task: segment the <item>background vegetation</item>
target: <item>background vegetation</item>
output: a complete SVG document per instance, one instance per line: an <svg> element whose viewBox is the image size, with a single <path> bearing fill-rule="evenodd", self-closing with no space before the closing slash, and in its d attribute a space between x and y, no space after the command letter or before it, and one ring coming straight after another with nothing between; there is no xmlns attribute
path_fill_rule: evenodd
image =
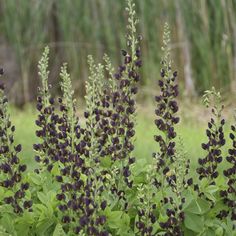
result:
<svg viewBox="0 0 236 236"><path fill-rule="evenodd" d="M53 55L51 63L52 77L56 80L58 68L63 60L68 62L76 90L80 96L84 95L84 82L87 76L87 55L92 54L99 60L105 52L110 55L115 63L119 63L120 48L124 47L125 41L124 37L126 16L124 10L125 0L46 0L42 1L26 0L21 1L13 0L0 0L0 28L1 32L0 41L0 63L4 68L12 98L20 105L34 98L37 85L36 74L36 65L43 47L48 44L52 50ZM144 38L142 46L144 64L142 74L142 84L144 91L148 91L148 95L153 93L151 88L159 73L161 36L164 22L168 21L173 32L172 49L176 65L179 70L182 90L189 95L195 95L212 86L227 91L235 92L236 66L236 2L232 0L200 0L196 1L188 0L136 0L138 13L140 20L140 31Z"/></svg>

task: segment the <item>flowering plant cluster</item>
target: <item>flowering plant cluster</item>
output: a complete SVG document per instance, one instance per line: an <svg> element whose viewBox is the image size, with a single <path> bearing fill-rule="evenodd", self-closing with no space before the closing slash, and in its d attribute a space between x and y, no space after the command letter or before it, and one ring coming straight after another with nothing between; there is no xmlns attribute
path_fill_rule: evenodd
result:
<svg viewBox="0 0 236 236"><path fill-rule="evenodd" d="M190 171L191 164L185 151L183 140L177 133L176 127L180 121L178 114L179 106L177 101L178 95L177 72L172 70L172 64L170 52L170 31L167 23L164 28L162 67L158 82L159 91L156 97L155 124L158 131L154 137L158 148L153 154L152 161L139 170L133 151L135 147L136 103L136 96L140 79L141 55L141 37L137 35L137 20L133 0L127 0L128 24L127 49L121 51L123 59L121 65L115 71L108 56L104 55L104 63L96 63L92 56L88 56L89 76L86 86L86 109L81 120L77 114L77 105L70 76L66 64L61 67L60 82L62 96L56 99L52 96L48 82L49 48L46 47L39 64L40 87L36 106L38 114L36 122L38 142L33 145L35 153L35 170L27 169L27 165L19 157L22 147L14 142L14 134L15 128L11 122L3 83L0 84L0 227L0 235L34 235L45 236L50 235L61 236L65 235L96 236L150 236L163 235L167 236L196 235L235 235L236 223L236 125L231 126L229 150L226 157L223 152L223 148L227 141L224 128L225 120L222 116L221 95L213 89L205 92L204 103L208 107L212 106L212 117L206 130L207 142L200 145L206 154L200 158L195 172Z"/></svg>

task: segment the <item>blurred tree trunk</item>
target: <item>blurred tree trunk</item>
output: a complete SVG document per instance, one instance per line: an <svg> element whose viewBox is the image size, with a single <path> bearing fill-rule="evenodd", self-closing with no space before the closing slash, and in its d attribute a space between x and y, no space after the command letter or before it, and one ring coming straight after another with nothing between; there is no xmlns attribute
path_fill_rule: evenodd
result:
<svg viewBox="0 0 236 236"><path fill-rule="evenodd" d="M7 92L8 90L10 100L16 104L16 105L20 106L24 104L24 100L22 82L19 76L21 73L20 74L21 68L20 70L19 64L17 60L17 57L14 50L11 45L7 43L6 39L2 36L0 36L0 65L4 70L4 75L3 79L6 86Z"/></svg>
<svg viewBox="0 0 236 236"><path fill-rule="evenodd" d="M29 82L29 76L28 78L29 74L28 73L29 69L28 65L26 65L27 63L23 61L21 64L22 75L22 79L23 91L24 103L26 103L30 101L30 97Z"/></svg>
<svg viewBox="0 0 236 236"><path fill-rule="evenodd" d="M184 18L183 20L181 9L181 5L179 0L175 0L176 14L176 18L178 30L178 35L179 41L184 42L184 44L182 47L184 72L185 88L185 92L187 96L196 96L196 93L193 79L192 75L191 58L190 45L187 34L186 32Z"/></svg>
<svg viewBox="0 0 236 236"><path fill-rule="evenodd" d="M232 33L232 44L233 50L232 48L233 66L232 75L230 87L231 88L231 92L236 93L236 21L235 17L233 0L232 0L230 1L229 2L228 10L229 12L229 18L231 23Z"/></svg>
<svg viewBox="0 0 236 236"><path fill-rule="evenodd" d="M63 57L63 49L60 44L57 43L60 42L61 42L61 37L59 29L60 29L58 19L58 8L57 1L52 1L51 5L49 5L49 9L50 19L48 24L49 24L50 37L51 41L54 45L52 49L51 48L51 53L54 57L54 59L51 65L50 72L50 77L49 79L50 83L54 85L54 87L58 88L58 71L60 70L61 62L62 64L61 60Z"/></svg>

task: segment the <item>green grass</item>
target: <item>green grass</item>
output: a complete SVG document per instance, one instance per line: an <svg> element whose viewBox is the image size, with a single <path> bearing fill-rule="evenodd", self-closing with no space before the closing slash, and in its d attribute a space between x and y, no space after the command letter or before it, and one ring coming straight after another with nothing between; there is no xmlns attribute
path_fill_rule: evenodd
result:
<svg viewBox="0 0 236 236"><path fill-rule="evenodd" d="M135 153L137 157L142 158L151 158L153 152L158 150L158 144L154 141L153 137L157 132L153 119L144 115L146 114L142 114L138 117L137 132L137 136ZM177 129L178 135L183 141L187 154L188 158L190 158L195 164L198 157L200 157L203 153L200 147L202 142L206 139L204 135L205 134L204 127L199 124L189 123L184 124L182 121Z"/></svg>
<svg viewBox="0 0 236 236"><path fill-rule="evenodd" d="M37 141L37 137L35 135L36 126L35 123L36 113L33 112L31 108L27 108L26 110L22 111L17 110L11 108L11 115L13 124L16 126L15 140L17 144L18 143L22 144L23 150L21 153L21 158L23 158L24 162L28 164L31 168L32 167L34 162L34 155L32 145Z"/></svg>
<svg viewBox="0 0 236 236"><path fill-rule="evenodd" d="M15 139L17 143L21 143L23 147L23 152L22 150L21 156L23 159L29 166L31 169L34 165L34 154L32 146L37 141L37 137L35 135L36 126L35 123L35 119L37 115L31 106L23 111L21 111L11 108L11 116L14 123L16 127L16 134ZM136 134L135 149L134 154L137 159L140 160L142 159L142 164L144 159L148 162L151 160L153 152L158 151L158 144L154 141L153 137L157 131L153 121L154 117L149 116L152 111L148 112L150 113L144 112L139 108L139 114L137 118L137 125ZM204 153L200 146L202 142L206 141L205 130L205 124L201 124L192 120L183 122L181 122L177 130L178 134L182 139L185 147L187 159L188 157L191 161L192 168L196 166L198 158L204 155Z"/></svg>

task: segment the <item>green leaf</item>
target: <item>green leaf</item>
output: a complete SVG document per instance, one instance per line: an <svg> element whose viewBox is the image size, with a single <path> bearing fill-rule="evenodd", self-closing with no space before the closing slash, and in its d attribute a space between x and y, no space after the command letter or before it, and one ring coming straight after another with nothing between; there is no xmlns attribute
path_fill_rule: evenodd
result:
<svg viewBox="0 0 236 236"><path fill-rule="evenodd" d="M39 216L39 221L42 221L48 219L50 219L55 216L52 214L54 213L52 207L50 205L46 206L42 204L34 204L33 207L34 205L35 213L36 211Z"/></svg>
<svg viewBox="0 0 236 236"><path fill-rule="evenodd" d="M56 197L56 193L54 191L50 191L46 193L46 194L42 192L38 192L37 194L38 198L41 202L41 203L47 207L47 210L48 214L52 215L53 213L53 207L55 207L55 203L56 203L55 199Z"/></svg>
<svg viewBox="0 0 236 236"><path fill-rule="evenodd" d="M48 201L47 195L45 193L39 192L37 194L38 198L41 202L42 203L46 205L46 204Z"/></svg>
<svg viewBox="0 0 236 236"><path fill-rule="evenodd" d="M226 224L225 222L221 222L221 225L225 231L225 236L236 236L236 234L235 229L233 233L233 223L231 219L230 218L229 216L227 219L227 220Z"/></svg>
<svg viewBox="0 0 236 236"><path fill-rule="evenodd" d="M6 190L3 195L3 198L12 196L15 194L10 190Z"/></svg>
<svg viewBox="0 0 236 236"><path fill-rule="evenodd" d="M122 225L124 228L129 227L130 222L130 218L128 214L124 213L123 212L122 219Z"/></svg>
<svg viewBox="0 0 236 236"><path fill-rule="evenodd" d="M130 220L130 219L129 215L121 211L111 211L107 216L107 220L108 226L112 229L121 229L126 230L124 229L129 228Z"/></svg>
<svg viewBox="0 0 236 236"><path fill-rule="evenodd" d="M203 214L209 210L210 209L210 205L208 201L204 200L205 199L198 198L197 200L193 199L188 206L185 207L184 211L195 214Z"/></svg>
<svg viewBox="0 0 236 236"><path fill-rule="evenodd" d="M29 212L25 211L22 216L17 218L16 221L17 224L24 225L31 225L35 222L34 218L34 214L33 212Z"/></svg>
<svg viewBox="0 0 236 236"><path fill-rule="evenodd" d="M161 222L164 222L168 220L168 216L166 214L160 213L158 220Z"/></svg>
<svg viewBox="0 0 236 236"><path fill-rule="evenodd" d="M224 234L224 229L222 227L218 227L215 231L215 235L218 236L223 236Z"/></svg>
<svg viewBox="0 0 236 236"><path fill-rule="evenodd" d="M188 206L185 207L184 211L195 214L201 214L201 209L199 205L198 205L196 200L194 199L193 199Z"/></svg>
<svg viewBox="0 0 236 236"><path fill-rule="evenodd" d="M43 236L48 229L55 223L54 219L50 218L49 218L42 220L38 222L36 226L36 230L38 234L38 235Z"/></svg>
<svg viewBox="0 0 236 236"><path fill-rule="evenodd" d="M55 228L54 233L53 231L53 236L66 236L66 235L61 224L59 223L58 223Z"/></svg>
<svg viewBox="0 0 236 236"><path fill-rule="evenodd" d="M17 235L28 235L30 230L30 228L28 224L21 224L16 226Z"/></svg>
<svg viewBox="0 0 236 236"><path fill-rule="evenodd" d="M134 177L134 183L136 184L145 183L146 177L147 174L144 172L140 172L139 174Z"/></svg>
<svg viewBox="0 0 236 236"><path fill-rule="evenodd" d="M119 231L118 229L118 233L122 236L125 235L123 236L128 235L126 236L130 235L130 218L128 214L124 213L123 214L121 220L121 225Z"/></svg>
<svg viewBox="0 0 236 236"><path fill-rule="evenodd" d="M11 234L7 233L6 229L1 225L0 226L0 235L3 236L13 236Z"/></svg>
<svg viewBox="0 0 236 236"><path fill-rule="evenodd" d="M207 187L206 186L205 191L211 194L213 194L219 190L219 187L215 185L211 185Z"/></svg>
<svg viewBox="0 0 236 236"><path fill-rule="evenodd" d="M57 163L54 163L53 167L51 171L51 174L55 176L60 174L60 172L59 167Z"/></svg>
<svg viewBox="0 0 236 236"><path fill-rule="evenodd" d="M4 205L0 206L0 212L3 216L4 213L9 213L9 215L12 215L12 207L11 206L6 204L7 205Z"/></svg>
<svg viewBox="0 0 236 236"><path fill-rule="evenodd" d="M201 210L200 209L201 214L203 214L207 212L210 208L210 203L206 200L199 198L197 199L197 203L199 207Z"/></svg>
<svg viewBox="0 0 236 236"><path fill-rule="evenodd" d="M138 233L139 230L138 229L136 226L136 224L139 220L139 218L138 213L135 217L135 222L134 227L135 225L134 232L137 233Z"/></svg>
<svg viewBox="0 0 236 236"><path fill-rule="evenodd" d="M200 189L205 189L208 185L208 180L205 178L203 178L200 183Z"/></svg>
<svg viewBox="0 0 236 236"><path fill-rule="evenodd" d="M30 180L35 184L41 186L42 182L42 180L40 176L40 175L34 173L30 173L29 176Z"/></svg>
<svg viewBox="0 0 236 236"><path fill-rule="evenodd" d="M185 215L185 222L184 220L185 227L193 231L198 233L202 232L203 228L204 228L204 224L203 217L200 216L189 212L188 211Z"/></svg>
<svg viewBox="0 0 236 236"><path fill-rule="evenodd" d="M196 194L191 191L187 189L188 190L183 191L183 196L184 196L186 200L185 201L184 208L190 204L193 200L194 199L195 199L198 197L193 195Z"/></svg>
<svg viewBox="0 0 236 236"><path fill-rule="evenodd" d="M110 167L112 162L111 163L111 158L107 156L107 157L102 158L101 161L101 166L105 168L109 168Z"/></svg>
<svg viewBox="0 0 236 236"><path fill-rule="evenodd" d="M220 211L225 209L225 205L223 201L217 201L214 206L214 207L210 209L208 216L210 218L214 218L212 219L216 218L215 216L219 214Z"/></svg>
<svg viewBox="0 0 236 236"><path fill-rule="evenodd" d="M121 224L122 211L112 211L112 213L111 211L107 217L107 221L110 228L115 229L119 228Z"/></svg>
<svg viewBox="0 0 236 236"><path fill-rule="evenodd" d="M4 197L4 192L5 192L4 188L0 186L0 201L2 201Z"/></svg>
<svg viewBox="0 0 236 236"><path fill-rule="evenodd" d="M206 236L216 236L215 231L213 229L209 228L208 228L205 233Z"/></svg>
<svg viewBox="0 0 236 236"><path fill-rule="evenodd" d="M189 229L185 227L184 228L184 236L191 236L198 235L198 234Z"/></svg>
<svg viewBox="0 0 236 236"><path fill-rule="evenodd" d="M213 194L209 193L210 192L205 192L205 195L207 198L215 203L216 201L216 199Z"/></svg>
<svg viewBox="0 0 236 236"><path fill-rule="evenodd" d="M220 187L221 189L221 187L226 188L226 183L225 185L226 181L223 175L220 175L216 178L215 183L216 181L216 186Z"/></svg>
<svg viewBox="0 0 236 236"><path fill-rule="evenodd" d="M214 193L216 193L219 189L219 187L215 185L209 185L211 186L207 186L204 191L205 194L207 198L214 202L216 202L216 197L215 199Z"/></svg>
<svg viewBox="0 0 236 236"><path fill-rule="evenodd" d="M17 235L16 234L14 227L14 221L13 217L12 217L8 214L4 214L4 215L1 220L0 224L3 225L7 232L13 235Z"/></svg>
<svg viewBox="0 0 236 236"><path fill-rule="evenodd" d="M155 234L158 230L158 233L161 229L159 222L155 222L152 226L153 227L153 231ZM161 235L161 234L160 233L160 235Z"/></svg>
<svg viewBox="0 0 236 236"><path fill-rule="evenodd" d="M88 178L85 174L81 173L80 177L82 181L83 180L85 183L87 181L87 177Z"/></svg>

